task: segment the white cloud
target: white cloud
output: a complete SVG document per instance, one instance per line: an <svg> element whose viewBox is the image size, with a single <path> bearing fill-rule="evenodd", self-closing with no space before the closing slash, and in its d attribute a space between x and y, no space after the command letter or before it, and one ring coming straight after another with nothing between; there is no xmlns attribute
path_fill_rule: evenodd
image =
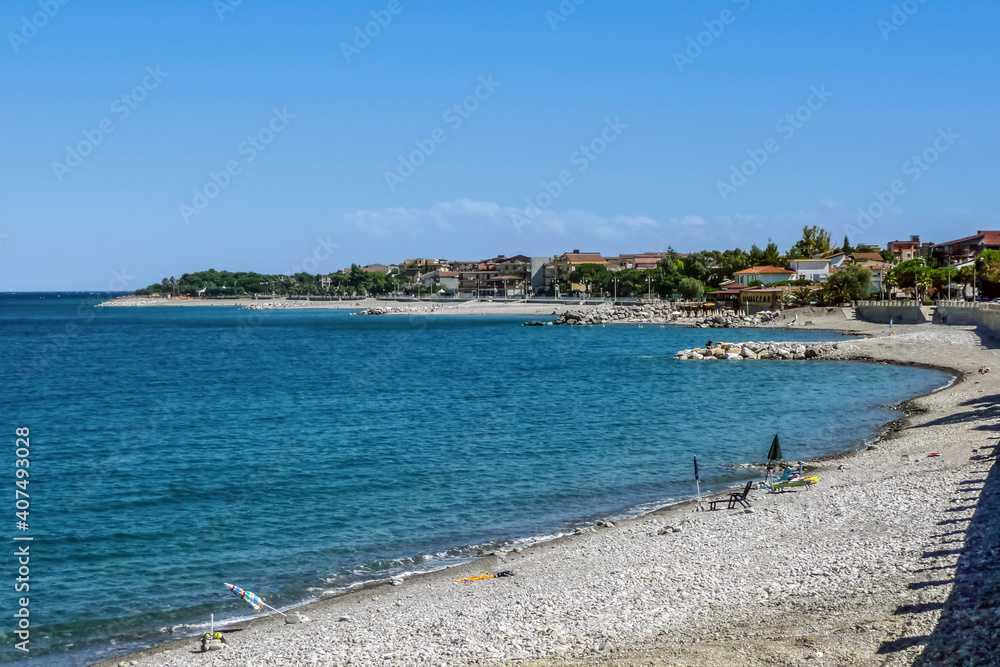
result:
<svg viewBox="0 0 1000 667"><path fill-rule="evenodd" d="M841 204L835 200L829 199L823 199L819 202L824 208L832 210L836 210L840 208Z"/></svg>
<svg viewBox="0 0 1000 667"><path fill-rule="evenodd" d="M524 210L491 202L461 199L453 202L441 202L427 209L390 208L379 211L363 209L344 214L345 219L362 231L380 236L431 234L438 230L471 232L494 231L537 235L542 234L569 237L593 235L602 238L626 238L638 232L654 230L661 224L645 215L604 217L584 211L531 211L530 217ZM515 225L516 219L527 220L528 224Z"/></svg>

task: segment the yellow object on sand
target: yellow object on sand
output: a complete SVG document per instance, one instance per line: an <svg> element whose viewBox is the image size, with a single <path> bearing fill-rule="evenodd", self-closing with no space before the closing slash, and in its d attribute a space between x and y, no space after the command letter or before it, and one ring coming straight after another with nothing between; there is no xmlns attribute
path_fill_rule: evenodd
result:
<svg viewBox="0 0 1000 667"><path fill-rule="evenodd" d="M786 488L816 484L818 481L818 476L811 476L813 477L804 478L794 481L776 483L771 488L772 492Z"/></svg>
<svg viewBox="0 0 1000 667"><path fill-rule="evenodd" d="M486 574L477 576L460 579L455 581L458 583L462 583L494 578L494 575L487 573Z"/></svg>

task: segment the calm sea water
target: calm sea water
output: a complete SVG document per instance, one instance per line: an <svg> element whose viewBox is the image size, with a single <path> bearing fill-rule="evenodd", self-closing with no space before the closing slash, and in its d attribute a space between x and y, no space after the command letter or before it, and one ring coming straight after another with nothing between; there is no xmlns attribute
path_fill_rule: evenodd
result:
<svg viewBox="0 0 1000 667"><path fill-rule="evenodd" d="M0 431L6 438L0 468L7 471L7 535L31 534L31 658L39 664L83 664L186 634L202 632L211 612L224 619L245 616L248 608L221 585L226 580L257 592L277 607L315 598L356 582L458 562L487 544L556 534L600 517L619 516L694 494L690 457L698 454L704 492L747 480L738 464L762 460L776 431L788 458L808 458L857 446L897 415L887 406L947 384L948 375L920 369L824 362L693 363L673 360L674 353L718 336L728 340L822 340L839 338L826 332L712 331L654 327L521 328L522 317L369 318L342 312L258 312L219 307L94 309L98 295L0 295ZM31 428L30 532L14 528L14 428ZM23 658L6 633L0 661ZM14 579L16 565L7 548L2 575ZM17 595L5 584L3 609L13 609ZM0 631L12 630L9 614Z"/></svg>

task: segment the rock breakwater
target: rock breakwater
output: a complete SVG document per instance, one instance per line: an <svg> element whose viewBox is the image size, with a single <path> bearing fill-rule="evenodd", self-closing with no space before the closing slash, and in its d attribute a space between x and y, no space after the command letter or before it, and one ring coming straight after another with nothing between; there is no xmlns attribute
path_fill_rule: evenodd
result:
<svg viewBox="0 0 1000 667"><path fill-rule="evenodd" d="M675 309L673 304L642 304L638 305L602 307L588 310L573 309L561 314L553 324L560 325L582 326L615 323L641 323L652 322L663 323L676 320L681 316L681 312Z"/></svg>
<svg viewBox="0 0 1000 667"><path fill-rule="evenodd" d="M765 311L752 315L743 315L731 311L727 311L696 320L693 326L699 328L752 328L773 322L782 316L782 311Z"/></svg>
<svg viewBox="0 0 1000 667"><path fill-rule="evenodd" d="M674 357L681 360L756 360L761 359L798 360L822 358L826 354L841 347L841 343L811 343L769 342L748 342L738 343L714 342L710 346L679 351Z"/></svg>
<svg viewBox="0 0 1000 667"><path fill-rule="evenodd" d="M432 312L436 309L432 306L426 307L373 307L360 312L361 315L371 315L375 316L412 313L423 313Z"/></svg>

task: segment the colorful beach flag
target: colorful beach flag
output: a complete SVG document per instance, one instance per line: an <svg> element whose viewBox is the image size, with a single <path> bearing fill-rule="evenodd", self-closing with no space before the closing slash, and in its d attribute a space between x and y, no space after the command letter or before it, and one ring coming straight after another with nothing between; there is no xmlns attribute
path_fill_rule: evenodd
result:
<svg viewBox="0 0 1000 667"><path fill-rule="evenodd" d="M255 612L260 612L264 604L260 597L255 594L254 593L228 583L224 583L235 595L249 604L253 608Z"/></svg>

